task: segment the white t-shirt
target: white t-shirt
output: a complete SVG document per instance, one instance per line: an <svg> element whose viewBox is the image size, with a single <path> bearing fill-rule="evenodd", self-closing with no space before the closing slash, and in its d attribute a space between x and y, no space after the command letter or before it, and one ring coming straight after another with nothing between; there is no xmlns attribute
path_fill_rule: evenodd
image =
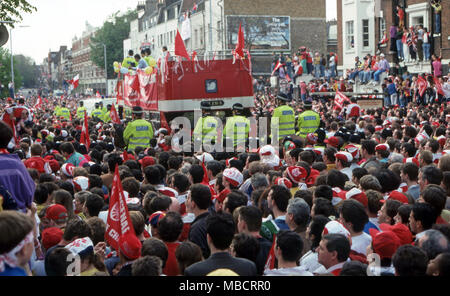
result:
<svg viewBox="0 0 450 296"><path fill-rule="evenodd" d="M372 241L372 237L368 234L363 232L361 235L355 236L350 239L352 239L352 243L351 250L354 250L355 252L367 255L366 251L368 246L370 245Z"/></svg>
<svg viewBox="0 0 450 296"><path fill-rule="evenodd" d="M312 272L314 272L320 268L323 267L323 269L325 269L318 261L318 253L316 252L312 252L311 250L304 254L300 260L300 266L304 267L307 271Z"/></svg>

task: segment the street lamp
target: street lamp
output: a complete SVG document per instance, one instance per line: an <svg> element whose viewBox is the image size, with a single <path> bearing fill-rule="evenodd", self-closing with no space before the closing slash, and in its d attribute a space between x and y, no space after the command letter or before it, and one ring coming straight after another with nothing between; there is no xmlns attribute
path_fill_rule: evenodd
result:
<svg viewBox="0 0 450 296"><path fill-rule="evenodd" d="M15 96L15 81L14 68L12 44L12 27L10 27L10 32L9 36L10 42L10 46L11 64L11 76L13 84L13 92L12 94L14 98ZM6 23L11 24L16 22L13 21L0 21L0 23ZM29 26L18 26L23 28L26 27L31 27Z"/></svg>

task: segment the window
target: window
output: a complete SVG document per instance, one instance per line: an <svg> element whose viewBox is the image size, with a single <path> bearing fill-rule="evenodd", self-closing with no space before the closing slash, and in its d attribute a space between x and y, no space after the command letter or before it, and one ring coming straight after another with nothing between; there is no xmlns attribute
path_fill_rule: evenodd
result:
<svg viewBox="0 0 450 296"><path fill-rule="evenodd" d="M380 36L381 36L380 38L382 39L384 34L386 31L386 22L384 18L380 18Z"/></svg>
<svg viewBox="0 0 450 296"><path fill-rule="evenodd" d="M369 21L368 19L364 19L363 21L362 19L363 38L363 47L369 47Z"/></svg>
<svg viewBox="0 0 450 296"><path fill-rule="evenodd" d="M349 21L347 22L346 23L346 30L347 34L346 41L346 46L348 50L353 49L354 47L354 23L353 21Z"/></svg>

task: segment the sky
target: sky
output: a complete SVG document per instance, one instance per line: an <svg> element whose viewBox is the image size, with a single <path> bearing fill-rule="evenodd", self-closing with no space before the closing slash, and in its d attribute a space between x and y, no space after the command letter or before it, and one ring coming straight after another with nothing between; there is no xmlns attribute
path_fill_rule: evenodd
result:
<svg viewBox="0 0 450 296"><path fill-rule="evenodd" d="M29 0L27 1L38 9L31 14L23 14L23 20L20 24L16 24L16 28L12 30L13 55L22 54L32 58L37 64L41 64L50 51L59 51L60 46L66 45L70 49L72 44L72 40L75 36L80 37L85 28L86 21L94 27L101 27L104 21L115 12L129 9L135 9L139 0ZM334 19L336 15L336 0L327 0L327 19Z"/></svg>

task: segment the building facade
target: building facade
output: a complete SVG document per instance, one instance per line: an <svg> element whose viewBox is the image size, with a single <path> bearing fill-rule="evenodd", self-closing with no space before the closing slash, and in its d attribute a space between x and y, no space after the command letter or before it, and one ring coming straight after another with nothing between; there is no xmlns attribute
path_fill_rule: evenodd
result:
<svg viewBox="0 0 450 296"><path fill-rule="evenodd" d="M439 0L442 10L440 13L440 23L441 33L436 33L436 13L431 3L437 1L425 0L337 0L338 30L338 37L339 65L346 69L354 67L354 57L363 55L367 53L373 54L380 53L384 54L390 63L399 65L406 68L411 73L431 72L431 64L428 62L414 63L407 63L398 61L396 52L391 51L390 28L399 25L399 19L396 8L398 4L404 9L405 13L404 22L406 27L421 25L430 32L431 40L431 54L442 55L442 62L445 72L450 60L450 1L443 0ZM364 20L369 20L369 47L365 48L366 33ZM386 36L389 42L378 47L378 43ZM353 49L350 42L354 37L354 41ZM353 21L353 32L349 22Z"/></svg>
<svg viewBox="0 0 450 296"><path fill-rule="evenodd" d="M95 94L98 90L101 94L105 94L106 90L106 85L105 87L106 79L104 69L98 67L91 61L90 52L91 54L90 39L94 36L97 29L86 22L86 28L80 38L75 37L72 42L71 57L72 55L72 77L68 77L70 81L74 76L79 75L79 86L76 91L83 94L90 95Z"/></svg>
<svg viewBox="0 0 450 296"><path fill-rule="evenodd" d="M230 57L236 38L239 21L245 26L252 26L263 31L251 41L246 40L246 48L250 49L254 63L254 72L270 73L270 64L273 52L283 52L289 54L297 51L300 46L305 46L313 51L325 53L327 48L326 0L284 0L279 2L271 0L206 0L148 0L138 5L138 19L131 23L130 38L124 41L124 57L131 48L135 52L140 52L140 47L146 43L150 43L153 57L158 58L161 54L163 45L173 54L175 37L178 29L182 35L188 52L196 51L200 56L207 52L214 52L219 55ZM186 16L190 18L188 28L182 26ZM289 36L283 40L277 32L287 32L282 36ZM263 36L270 31L271 36ZM272 44L281 44L278 47Z"/></svg>

